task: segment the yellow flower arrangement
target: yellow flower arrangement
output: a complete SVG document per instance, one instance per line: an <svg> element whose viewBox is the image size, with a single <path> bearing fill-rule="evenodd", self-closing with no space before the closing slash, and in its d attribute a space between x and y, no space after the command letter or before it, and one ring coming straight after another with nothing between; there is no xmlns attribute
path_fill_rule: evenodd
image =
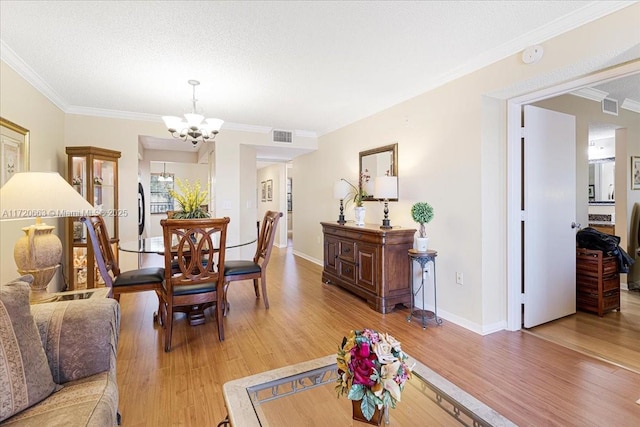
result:
<svg viewBox="0 0 640 427"><path fill-rule="evenodd" d="M198 179L193 185L190 185L188 180L182 181L178 178L176 178L176 183L181 193L169 189L170 196L177 200L181 207L181 211L174 214L174 218L179 219L208 218L209 214L201 207L206 199L208 191L201 188L201 184Z"/></svg>

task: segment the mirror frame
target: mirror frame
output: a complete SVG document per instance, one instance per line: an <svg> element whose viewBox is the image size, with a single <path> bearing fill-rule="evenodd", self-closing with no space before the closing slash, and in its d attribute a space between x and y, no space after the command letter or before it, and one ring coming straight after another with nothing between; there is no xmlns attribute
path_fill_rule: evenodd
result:
<svg viewBox="0 0 640 427"><path fill-rule="evenodd" d="M359 177L362 176L363 168L362 169L363 161L363 157L387 152L391 152L391 176L398 176L398 143L392 144L368 150L362 151L359 154ZM363 199L363 201L381 201L384 200L370 196ZM392 199L387 199L390 201L398 201L398 198L394 198Z"/></svg>

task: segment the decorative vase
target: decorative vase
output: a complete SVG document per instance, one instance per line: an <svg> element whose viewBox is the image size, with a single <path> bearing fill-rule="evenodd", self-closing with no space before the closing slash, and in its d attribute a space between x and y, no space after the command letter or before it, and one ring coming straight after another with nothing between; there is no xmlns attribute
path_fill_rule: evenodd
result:
<svg viewBox="0 0 640 427"><path fill-rule="evenodd" d="M355 216L355 225L364 225L365 223L365 216L366 208L364 207L356 207L354 208Z"/></svg>
<svg viewBox="0 0 640 427"><path fill-rule="evenodd" d="M427 252L428 248L429 238L427 237L416 237L415 240L415 250L419 252Z"/></svg>
<svg viewBox="0 0 640 427"><path fill-rule="evenodd" d="M353 418L354 420L373 425L380 426L382 422L385 408L381 410L376 406L371 420L367 420L362 411L361 406L362 400L352 400Z"/></svg>

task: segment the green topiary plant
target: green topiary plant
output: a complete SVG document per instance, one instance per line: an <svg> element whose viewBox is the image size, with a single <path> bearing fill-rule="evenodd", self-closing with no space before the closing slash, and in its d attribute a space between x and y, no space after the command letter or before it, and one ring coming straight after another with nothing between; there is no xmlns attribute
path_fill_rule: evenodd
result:
<svg viewBox="0 0 640 427"><path fill-rule="evenodd" d="M429 203L425 202L417 202L412 206L411 210L411 214L414 221L420 224L419 237L426 238L426 233L425 224L429 223L433 219L434 211L432 207Z"/></svg>

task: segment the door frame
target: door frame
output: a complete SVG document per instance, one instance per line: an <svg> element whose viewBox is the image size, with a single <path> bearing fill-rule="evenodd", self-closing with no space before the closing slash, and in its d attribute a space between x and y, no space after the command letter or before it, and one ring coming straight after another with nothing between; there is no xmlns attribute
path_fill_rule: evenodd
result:
<svg viewBox="0 0 640 427"><path fill-rule="evenodd" d="M507 100L507 306L507 329L511 331L521 330L522 325L522 310L523 296L521 292L522 278L522 249L521 222L526 218L520 207L522 192L521 185L522 159L521 140L521 114L522 106L564 94L585 87L628 76L640 72L640 61L634 61L551 87L532 92L521 96L512 98Z"/></svg>

